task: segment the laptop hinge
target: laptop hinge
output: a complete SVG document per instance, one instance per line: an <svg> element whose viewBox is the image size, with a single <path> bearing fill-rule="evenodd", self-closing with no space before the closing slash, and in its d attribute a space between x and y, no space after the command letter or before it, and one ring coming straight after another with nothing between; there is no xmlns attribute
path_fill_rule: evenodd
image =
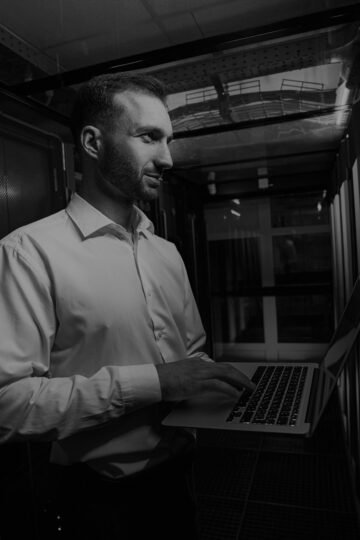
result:
<svg viewBox="0 0 360 540"><path fill-rule="evenodd" d="M319 377L319 372L320 372L319 368L315 368L313 375L308 405L305 420L306 423L311 423L314 416L315 402L316 398L318 381Z"/></svg>

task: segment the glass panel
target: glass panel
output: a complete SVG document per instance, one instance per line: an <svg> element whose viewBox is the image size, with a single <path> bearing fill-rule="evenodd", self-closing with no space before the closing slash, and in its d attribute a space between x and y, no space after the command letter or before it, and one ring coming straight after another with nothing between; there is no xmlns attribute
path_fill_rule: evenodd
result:
<svg viewBox="0 0 360 540"><path fill-rule="evenodd" d="M260 232L260 209L257 201L234 199L207 207L205 211L207 230L212 300L213 328L213 342L218 343L264 343L263 311L262 298L245 296L240 298L239 293L243 292L247 295L250 287L261 287Z"/></svg>
<svg viewBox="0 0 360 540"><path fill-rule="evenodd" d="M258 238L244 238L240 239L234 239L213 241L209 242L209 254L211 278L211 288L213 293L226 292L231 292L235 293L243 290L248 286L261 286L261 276L259 246L259 242Z"/></svg>
<svg viewBox="0 0 360 540"><path fill-rule="evenodd" d="M310 67L288 71L278 71L270 74L253 76L249 73L250 77L240 80L233 80L224 84L224 92L226 92L230 114L225 114L219 106L217 89L213 86L208 86L208 80L201 79L205 85L185 92L177 92L170 95L168 101L175 132L187 131L237 122L247 122L266 118L290 115L296 113L310 112L328 107L336 102L336 91L341 71L341 62L331 63L327 62L317 65L316 69ZM213 68L213 60L202 60L202 66L204 70L211 63ZM278 44L279 52L283 45ZM277 99L273 100L275 91Z"/></svg>
<svg viewBox="0 0 360 540"><path fill-rule="evenodd" d="M274 197L271 201L271 217L272 227L285 227L319 225L329 224L329 214L328 207L325 200L326 192L321 193L309 194L303 195Z"/></svg>
<svg viewBox="0 0 360 540"><path fill-rule="evenodd" d="M274 263L275 281L276 285L289 284L299 285L313 283L327 283L331 282L331 241L329 233L319 233L317 234L295 234L273 237Z"/></svg>
<svg viewBox="0 0 360 540"><path fill-rule="evenodd" d="M264 343L264 337L262 299L254 297L213 297L213 328L214 341L220 343L244 343L248 342L255 343Z"/></svg>
<svg viewBox="0 0 360 540"><path fill-rule="evenodd" d="M331 294L320 294L322 295L286 296L276 298L278 329L278 341L284 343L327 343L331 337L333 330L333 306Z"/></svg>
<svg viewBox="0 0 360 540"><path fill-rule="evenodd" d="M259 218L260 212L258 204L251 201L241 201L237 199L233 199L207 208L205 212L206 217L211 283L212 293L227 292L237 293L250 286L261 286L260 243L260 222Z"/></svg>
<svg viewBox="0 0 360 540"><path fill-rule="evenodd" d="M226 344L253 344L257 354L264 354L257 347L263 343L267 357L275 358L274 343L299 343L303 344L326 343L332 335L333 325L331 250L329 215L323 191L316 193L306 193L299 196L277 196L274 205L271 198L252 199L239 197L209 205L205 211L207 229L212 305L213 339L215 345ZM266 301L267 309L264 314L262 290L269 295L268 287L279 287L281 294Z"/></svg>
<svg viewBox="0 0 360 540"><path fill-rule="evenodd" d="M208 239L210 240L251 237L259 235L261 212L258 201L234 198L233 199L217 204L208 205L205 211L206 217Z"/></svg>

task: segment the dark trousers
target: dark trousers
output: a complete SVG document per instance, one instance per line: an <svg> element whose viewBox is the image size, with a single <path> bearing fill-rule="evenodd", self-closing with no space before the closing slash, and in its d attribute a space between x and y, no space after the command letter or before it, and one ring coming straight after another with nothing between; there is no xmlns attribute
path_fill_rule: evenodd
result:
<svg viewBox="0 0 360 540"><path fill-rule="evenodd" d="M196 504L193 486L192 471L192 459L188 457L177 459L136 475L116 481L105 478L84 465L79 465L68 467L52 466L53 485L57 486L55 501L51 520L48 519L47 528L51 527L52 531L47 532L47 539L56 538L67 540L141 540L145 539L168 540L198 540L196 513Z"/></svg>

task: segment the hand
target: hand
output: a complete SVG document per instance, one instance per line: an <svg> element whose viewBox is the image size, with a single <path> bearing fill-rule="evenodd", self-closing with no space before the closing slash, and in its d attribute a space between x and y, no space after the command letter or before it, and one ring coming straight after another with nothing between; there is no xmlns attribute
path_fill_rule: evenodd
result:
<svg viewBox="0 0 360 540"><path fill-rule="evenodd" d="M207 361L197 358L189 358L170 363L156 365L160 382L163 401L177 401L191 398L199 395L205 391L219 391L238 396L240 390L247 389L253 390L255 386L246 375L228 363L218 363Z"/></svg>

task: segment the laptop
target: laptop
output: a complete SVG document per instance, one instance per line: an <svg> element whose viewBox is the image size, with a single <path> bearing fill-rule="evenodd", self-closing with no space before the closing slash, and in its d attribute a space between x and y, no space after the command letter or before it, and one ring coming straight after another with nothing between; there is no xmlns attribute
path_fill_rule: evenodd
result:
<svg viewBox="0 0 360 540"><path fill-rule="evenodd" d="M162 423L166 426L173 426L197 428L235 430L251 432L289 434L311 436L317 425L340 375L350 356L350 352L358 334L360 325L360 276L355 285L325 354L320 362L230 362L234 367L240 370L256 383L256 389L252 392L244 390L236 401L221 393L208 392L198 397L178 403L164 419Z"/></svg>

